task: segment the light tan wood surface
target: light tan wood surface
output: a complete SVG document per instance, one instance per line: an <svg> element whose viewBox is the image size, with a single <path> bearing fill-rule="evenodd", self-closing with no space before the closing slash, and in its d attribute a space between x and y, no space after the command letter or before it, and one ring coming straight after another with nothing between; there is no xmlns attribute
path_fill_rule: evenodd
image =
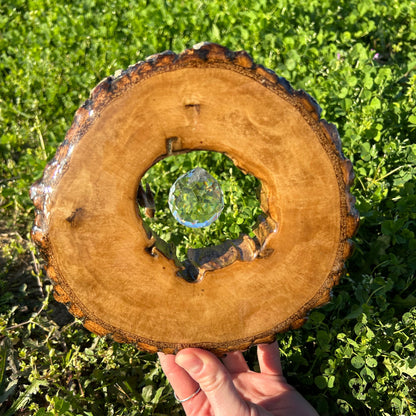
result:
<svg viewBox="0 0 416 416"><path fill-rule="evenodd" d="M292 90L287 82L254 63L245 52L232 52L215 44L204 44L178 55L167 53L154 56L99 84L78 112L65 140L46 169L42 179L32 187L31 195L37 210L32 236L46 258L48 274L55 284L56 299L67 304L73 314L84 319L85 327L99 334L112 334L117 341L132 342L149 351L174 352L187 346L203 347L219 354L273 339L275 333L299 326L309 310L328 301L330 289L338 281L351 250L350 239L358 226L358 219L349 190L353 177L351 163L342 156L338 134L334 126L319 118L319 107L306 93ZM163 255L152 256L145 250L151 243L143 227L136 203L140 178L157 161L172 153L193 150L211 150L225 153L241 169L257 177L263 185L262 207L278 229L267 237L267 256L249 261L236 261L232 264L206 273L197 283L190 283L177 275L178 265Z"/></svg>

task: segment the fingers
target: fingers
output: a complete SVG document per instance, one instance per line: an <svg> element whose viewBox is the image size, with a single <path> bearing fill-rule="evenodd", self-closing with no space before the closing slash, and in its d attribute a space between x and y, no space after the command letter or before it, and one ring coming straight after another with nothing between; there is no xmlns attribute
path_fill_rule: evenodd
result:
<svg viewBox="0 0 416 416"><path fill-rule="evenodd" d="M237 415L242 416L249 415L254 405L245 402L236 389L233 383L231 374L248 372L249 368L241 352L231 352L223 360L224 364L210 352L194 348L180 350L176 356L159 353L161 365L178 398L183 400L193 395L200 387L202 391L194 396L188 401L182 403L188 415L195 415L208 414L208 405L215 416ZM261 373L278 376L283 378L278 344L276 342L272 344L262 344L258 346L258 356Z"/></svg>
<svg viewBox="0 0 416 416"><path fill-rule="evenodd" d="M174 355L166 355L162 353L158 353L159 358L162 368L176 395L180 399L186 398L190 396L197 390L199 386L197 382L191 378L187 372L181 367L176 364Z"/></svg>
<svg viewBox="0 0 416 416"><path fill-rule="evenodd" d="M232 352L227 354L226 357L222 358L222 362L223 362L225 366L231 374L236 373L245 372L249 371L249 368L245 359L243 355L240 351L235 351L237 352Z"/></svg>
<svg viewBox="0 0 416 416"><path fill-rule="evenodd" d="M238 393L233 384L230 375L217 357L207 351L192 348L179 351L176 357L176 363L187 371L187 372L200 386L210 403L212 409L215 416L241 415L240 416L248 415L249 410L247 405Z"/></svg>
<svg viewBox="0 0 416 416"><path fill-rule="evenodd" d="M277 342L273 342L272 344L260 344L257 351L260 369L261 373L280 376L283 376L280 358L280 354L279 349Z"/></svg>

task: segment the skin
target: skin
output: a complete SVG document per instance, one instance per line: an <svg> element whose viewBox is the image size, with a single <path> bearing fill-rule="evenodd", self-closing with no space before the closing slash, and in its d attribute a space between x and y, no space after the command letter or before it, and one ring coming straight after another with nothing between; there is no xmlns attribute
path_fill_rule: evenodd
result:
<svg viewBox="0 0 416 416"><path fill-rule="evenodd" d="M308 402L291 386L287 383L282 373L278 343L259 345L257 351L260 369L260 373L254 372L250 370L241 352L232 352L221 360L208 351L192 348L181 350L176 356L159 353L159 357L162 367L178 398L183 399L192 395L200 386L202 390L191 399L182 403L184 409L187 416L266 416L274 415L287 416L318 416L316 412Z"/></svg>

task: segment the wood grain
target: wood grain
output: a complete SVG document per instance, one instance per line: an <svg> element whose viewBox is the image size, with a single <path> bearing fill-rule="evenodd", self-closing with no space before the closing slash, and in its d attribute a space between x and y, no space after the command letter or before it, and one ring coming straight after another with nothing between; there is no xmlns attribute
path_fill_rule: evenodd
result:
<svg viewBox="0 0 416 416"><path fill-rule="evenodd" d="M206 348L219 355L234 350L241 350L259 342L271 342L277 332L299 327L310 310L328 301L331 289L343 273L345 261L351 253L351 239L358 227L358 216L349 190L353 180L352 165L342 154L340 137L335 126L320 118L320 107L307 93L293 90L287 81L254 62L245 51L233 52L219 45L203 43L178 55L170 51L155 55L100 83L76 114L72 125L55 156L47 166L42 179L31 187L31 197L36 208L36 216L31 235L47 262L47 272L54 284L56 299L67 304L73 314L83 319L86 328L101 335L110 334L119 342L131 342L148 351L174 352L189 346ZM247 255L228 253L233 259L216 268L204 259L204 253L194 252L194 257L206 274L196 283L190 283L178 275L180 265L157 250L149 250L155 240L143 226L136 202L140 178L153 164L169 155L195 150L210 150L225 153L241 169L257 177L262 183L262 207L270 220L277 225L277 231L261 235L263 255ZM250 241L242 239L239 243L251 248Z"/></svg>

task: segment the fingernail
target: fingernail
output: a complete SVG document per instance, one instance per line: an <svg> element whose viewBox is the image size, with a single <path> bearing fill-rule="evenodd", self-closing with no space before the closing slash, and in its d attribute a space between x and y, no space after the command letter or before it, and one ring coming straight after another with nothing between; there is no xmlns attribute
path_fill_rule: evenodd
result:
<svg viewBox="0 0 416 416"><path fill-rule="evenodd" d="M203 366L203 362L199 357L192 353L178 353L175 360L176 363L187 371L188 373L193 374L197 374L201 370Z"/></svg>

